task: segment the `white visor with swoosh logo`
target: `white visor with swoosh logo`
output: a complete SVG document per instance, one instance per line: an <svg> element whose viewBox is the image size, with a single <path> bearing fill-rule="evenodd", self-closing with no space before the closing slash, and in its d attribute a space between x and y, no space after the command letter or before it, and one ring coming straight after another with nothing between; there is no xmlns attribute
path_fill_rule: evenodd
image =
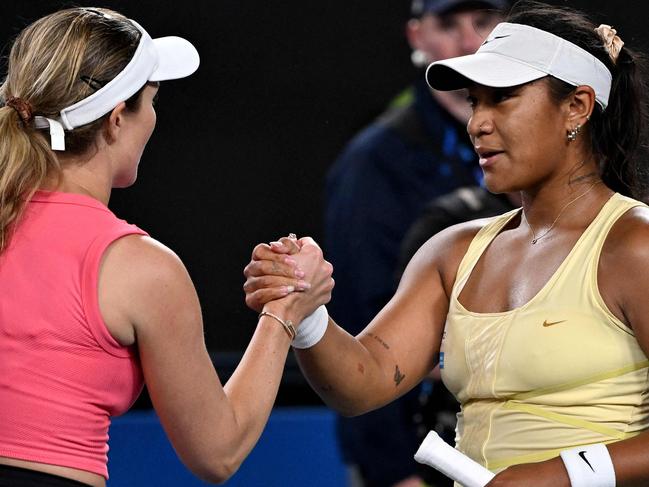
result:
<svg viewBox="0 0 649 487"><path fill-rule="evenodd" d="M612 74L602 62L582 48L551 33L526 25L510 23L499 23L475 54L438 61L431 64L426 70L426 80L432 88L444 91L464 88L473 83L496 88L512 87L533 81L550 75L574 86L587 85L594 89L597 101L603 109L607 108L612 82Z"/></svg>
<svg viewBox="0 0 649 487"><path fill-rule="evenodd" d="M64 131L69 131L99 119L118 105L132 96L148 82L162 81L182 78L190 75L197 69L200 63L199 55L195 47L185 39L173 36L152 39L149 35L137 22L129 20L141 33L140 41L131 60L117 76L94 93L72 105L61 110L56 120L40 116L34 117L34 128L50 128L51 145L53 150L65 150Z"/></svg>

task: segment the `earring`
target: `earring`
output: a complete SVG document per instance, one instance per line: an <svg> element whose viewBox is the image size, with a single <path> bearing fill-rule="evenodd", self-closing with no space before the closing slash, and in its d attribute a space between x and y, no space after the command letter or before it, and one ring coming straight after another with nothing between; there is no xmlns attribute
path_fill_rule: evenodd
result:
<svg viewBox="0 0 649 487"><path fill-rule="evenodd" d="M428 66L431 62L428 55L423 51L418 49L414 49L411 54L411 61L413 65L417 68L423 68Z"/></svg>
<svg viewBox="0 0 649 487"><path fill-rule="evenodd" d="M567 137L569 142L573 142L576 141L577 137L580 132L581 128L581 124L577 124L576 127L569 131Z"/></svg>

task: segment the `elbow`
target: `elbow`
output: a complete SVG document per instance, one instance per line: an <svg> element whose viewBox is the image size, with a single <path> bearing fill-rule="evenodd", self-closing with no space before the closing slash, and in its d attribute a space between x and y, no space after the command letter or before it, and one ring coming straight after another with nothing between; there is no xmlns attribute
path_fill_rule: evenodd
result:
<svg viewBox="0 0 649 487"><path fill-rule="evenodd" d="M364 401L351 399L343 401L340 400L335 402L325 401L326 405L337 412L340 415L347 418L356 417L371 411L377 408L377 406L368 403Z"/></svg>
<svg viewBox="0 0 649 487"><path fill-rule="evenodd" d="M190 468L194 474L203 481L211 484L215 484L219 485L224 483L232 477L240 467L241 463L233 459L219 459L208 464L198 465L194 465Z"/></svg>
<svg viewBox="0 0 649 487"><path fill-rule="evenodd" d="M218 465L208 469L194 470L193 473L203 481L210 484L216 484L218 485L223 484L231 478L237 470L239 466Z"/></svg>
<svg viewBox="0 0 649 487"><path fill-rule="evenodd" d="M355 407L347 407L345 408L339 408L338 413L342 416L348 418L359 416L371 411L373 408Z"/></svg>

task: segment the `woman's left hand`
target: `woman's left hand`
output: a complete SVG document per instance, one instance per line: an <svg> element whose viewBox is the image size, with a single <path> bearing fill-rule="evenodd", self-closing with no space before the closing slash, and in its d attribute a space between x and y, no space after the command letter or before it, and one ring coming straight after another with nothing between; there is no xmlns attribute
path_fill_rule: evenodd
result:
<svg viewBox="0 0 649 487"><path fill-rule="evenodd" d="M570 480L566 470L560 457L543 462L516 465L510 467L496 475L485 487L570 487Z"/></svg>

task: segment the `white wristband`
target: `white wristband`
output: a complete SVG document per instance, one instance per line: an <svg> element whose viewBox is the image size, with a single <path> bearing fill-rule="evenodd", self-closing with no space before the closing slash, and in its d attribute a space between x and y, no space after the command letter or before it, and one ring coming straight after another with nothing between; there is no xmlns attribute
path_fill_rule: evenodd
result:
<svg viewBox="0 0 649 487"><path fill-rule="evenodd" d="M326 331L329 319L327 310L325 306L321 305L310 315L303 319L297 328L297 332L296 336L292 341L292 345L294 348L303 349L310 348L320 341Z"/></svg>
<svg viewBox="0 0 649 487"><path fill-rule="evenodd" d="M616 487L616 480L614 467L607 448L604 444L600 443L571 449L563 451L560 454L568 473L572 487Z"/></svg>

